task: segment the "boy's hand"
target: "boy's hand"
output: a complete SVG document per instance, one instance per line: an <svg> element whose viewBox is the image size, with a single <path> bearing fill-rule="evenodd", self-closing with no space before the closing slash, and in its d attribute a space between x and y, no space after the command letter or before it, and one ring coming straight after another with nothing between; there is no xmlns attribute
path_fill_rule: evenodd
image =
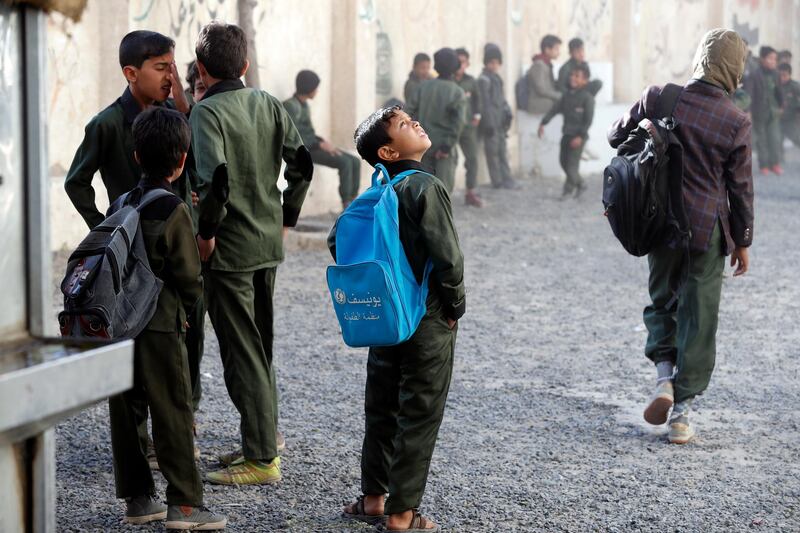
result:
<svg viewBox="0 0 800 533"><path fill-rule="evenodd" d="M191 198L192 206L195 207L199 204L199 197L196 192L192 191L191 194Z"/></svg>
<svg viewBox="0 0 800 533"><path fill-rule="evenodd" d="M480 115L474 115L471 121L471 125L474 127L478 127L480 123L481 117Z"/></svg>
<svg viewBox="0 0 800 533"><path fill-rule="evenodd" d="M177 110L180 112L185 114L189 112L190 107L182 86L180 77L175 61L170 66L170 79L172 86L172 96Z"/></svg>
<svg viewBox="0 0 800 533"><path fill-rule="evenodd" d="M288 233L289 228L287 226L283 226L282 231L282 240L286 241L285 240Z"/></svg>
<svg viewBox="0 0 800 533"><path fill-rule="evenodd" d="M543 138L545 129L544 130L544 125L540 125L537 133L539 139Z"/></svg>
<svg viewBox="0 0 800 533"><path fill-rule="evenodd" d="M732 267L736 266L737 267L733 274L734 277L745 274L749 268L749 252L747 247L736 247L731 256L730 264Z"/></svg>
<svg viewBox="0 0 800 533"><path fill-rule="evenodd" d="M329 141L324 140L319 143L319 148L331 155L339 156L341 152L333 145Z"/></svg>
<svg viewBox="0 0 800 533"><path fill-rule="evenodd" d="M580 147L583 143L583 138L579 136L577 136L572 139L569 144L571 148L575 149Z"/></svg>
<svg viewBox="0 0 800 533"><path fill-rule="evenodd" d="M441 150L437 150L434 156L436 160L444 159L448 158L450 154Z"/></svg>
<svg viewBox="0 0 800 533"><path fill-rule="evenodd" d="M212 239L207 240L198 235L196 238L201 261L203 262L207 262L213 253L215 248L215 237L210 238Z"/></svg>
<svg viewBox="0 0 800 533"><path fill-rule="evenodd" d="M458 321L447 318L448 327L452 330L454 328Z"/></svg>

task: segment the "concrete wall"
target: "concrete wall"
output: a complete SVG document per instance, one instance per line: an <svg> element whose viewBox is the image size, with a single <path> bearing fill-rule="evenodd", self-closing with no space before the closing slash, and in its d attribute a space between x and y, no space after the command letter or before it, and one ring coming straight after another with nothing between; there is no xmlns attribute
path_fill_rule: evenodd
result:
<svg viewBox="0 0 800 533"><path fill-rule="evenodd" d="M303 2L283 0L259 0L254 14L261 87L282 99L292 96L295 72L306 67L315 70L322 78L319 96L312 103L312 115L317 131L345 149L353 150L352 133L358 122L389 96L400 97L414 54L422 50L432 55L440 46L465 47L472 53L472 74L480 73L483 46L488 40L498 43L504 50L504 74L508 99L513 102L513 85L538 50L538 42L545 33L556 33L565 41L576 35L584 39L595 74L604 79L607 91L597 101L632 102L647 84L684 80L689 76L691 59L700 36L711 27L728 26L744 33L754 49L765 43L795 50L795 67L800 73L800 0L588 0L569 2L557 0L315 0ZM176 59L182 70L192 58L195 39L202 25L213 19L237 21L236 0L89 0L89 8L78 25L55 14L48 19L48 48L50 87L50 141L53 217L63 229L54 233L53 246L72 245L85 231L62 190L63 177L82 138L84 123L123 92L124 84L117 60L117 45L125 32L146 27L170 35L177 41ZM333 170L318 167L303 215L317 214L339 210L338 177ZM515 134L509 139L512 167L516 161L517 140ZM370 170L363 164L362 183L366 185ZM457 187L463 186L463 169L457 177Z"/></svg>

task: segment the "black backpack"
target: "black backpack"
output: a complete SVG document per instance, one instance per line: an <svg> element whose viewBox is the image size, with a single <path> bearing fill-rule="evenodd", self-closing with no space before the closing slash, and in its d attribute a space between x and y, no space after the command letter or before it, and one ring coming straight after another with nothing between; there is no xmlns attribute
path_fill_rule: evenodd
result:
<svg viewBox="0 0 800 533"><path fill-rule="evenodd" d="M673 130L679 126L675 121L673 113L683 88L674 84L666 84L657 101L655 119L644 118L617 150L617 154L604 170L603 201L607 218L613 232L627 252L635 256L644 256L657 247L666 244L675 249L687 249L691 237L689 223L683 205L683 149Z"/></svg>

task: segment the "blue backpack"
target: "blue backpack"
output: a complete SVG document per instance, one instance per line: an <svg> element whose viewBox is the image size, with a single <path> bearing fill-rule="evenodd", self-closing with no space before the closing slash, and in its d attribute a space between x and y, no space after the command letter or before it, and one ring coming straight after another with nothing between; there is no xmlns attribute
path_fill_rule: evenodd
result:
<svg viewBox="0 0 800 533"><path fill-rule="evenodd" d="M432 266L430 258L426 265L422 282L418 284L399 237L398 198L393 186L418 170L403 171L392 180L383 165L378 164L372 178L372 186L353 201L337 220L336 241L336 264L327 268L327 281L335 312L339 321L345 343L352 347L390 346L405 342L413 335L426 312L426 301L428 293L428 281Z"/></svg>

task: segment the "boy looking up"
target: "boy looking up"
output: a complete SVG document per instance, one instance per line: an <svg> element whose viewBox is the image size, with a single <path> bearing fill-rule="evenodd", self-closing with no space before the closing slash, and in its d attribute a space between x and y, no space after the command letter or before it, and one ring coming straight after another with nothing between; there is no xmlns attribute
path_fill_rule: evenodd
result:
<svg viewBox="0 0 800 533"><path fill-rule="evenodd" d="M404 86L404 98L406 102L409 102L412 96L422 82L432 78L430 71L431 69L431 59L428 54L420 52L416 54L413 60L413 64L412 69L409 73L409 77Z"/></svg>

